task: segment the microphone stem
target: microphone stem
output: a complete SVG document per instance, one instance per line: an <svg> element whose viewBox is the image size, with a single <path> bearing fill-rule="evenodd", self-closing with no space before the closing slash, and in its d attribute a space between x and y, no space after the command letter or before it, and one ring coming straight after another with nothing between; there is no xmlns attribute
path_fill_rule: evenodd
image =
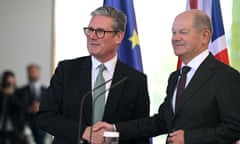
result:
<svg viewBox="0 0 240 144"><path fill-rule="evenodd" d="M82 98L80 104L80 109L79 122L78 133L77 144L83 144L84 142L81 137L82 122L83 109L84 103L85 100L87 96L91 93L93 93L91 92L101 87L112 80L113 79L110 79L108 80L94 88L94 89L89 91L86 93L85 94Z"/></svg>
<svg viewBox="0 0 240 144"><path fill-rule="evenodd" d="M90 144L92 144L92 138L93 126L91 126L90 131L90 138L89 141L90 139Z"/></svg>
<svg viewBox="0 0 240 144"><path fill-rule="evenodd" d="M99 94L99 95L96 96L94 100L93 98L92 109L92 123L91 121L92 126L90 130L90 140L89 138L90 144L92 143L92 134L93 124L94 126L93 121L93 117L95 113L94 114L95 104L96 100L105 93L111 89L112 89L117 86L123 82L127 79L128 79L128 77L124 77L124 78L117 82L107 89Z"/></svg>

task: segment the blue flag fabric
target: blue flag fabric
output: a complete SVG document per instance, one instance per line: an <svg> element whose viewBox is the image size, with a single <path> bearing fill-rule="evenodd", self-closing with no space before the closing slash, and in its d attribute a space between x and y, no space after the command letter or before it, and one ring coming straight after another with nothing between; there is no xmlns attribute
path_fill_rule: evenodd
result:
<svg viewBox="0 0 240 144"><path fill-rule="evenodd" d="M138 34L136 20L133 2L132 0L104 0L104 4L102 5L106 5L114 7L122 11L126 14L127 18L127 23L126 27L125 36L122 42L119 46L118 51L118 56L120 59L120 60L134 68L139 71L143 72L142 60L141 55L139 37L138 39ZM152 144L152 138L150 138L150 143Z"/></svg>
<svg viewBox="0 0 240 144"><path fill-rule="evenodd" d="M104 5L106 5L114 7L122 11L126 14L127 18L127 23L126 27L125 36L122 42L119 46L118 51L118 56L120 59L120 60L134 68L139 71L143 72L142 60L141 57L140 46L137 29L135 14L133 2L132 0L104 0Z"/></svg>

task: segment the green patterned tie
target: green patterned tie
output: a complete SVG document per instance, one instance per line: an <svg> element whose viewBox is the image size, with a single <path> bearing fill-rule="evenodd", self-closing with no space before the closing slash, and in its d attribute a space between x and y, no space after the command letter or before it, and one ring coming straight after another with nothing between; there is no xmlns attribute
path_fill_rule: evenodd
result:
<svg viewBox="0 0 240 144"><path fill-rule="evenodd" d="M94 124L99 121L102 121L105 105L105 93L104 93L100 96L101 93L105 91L105 85L102 86L98 88L95 87L97 87L105 82L103 75L103 71L105 70L105 66L102 64L101 64L98 66L99 72L94 85L94 88L96 88L96 90L94 90L93 94L93 102L94 102L94 100L97 100L93 104L93 124Z"/></svg>

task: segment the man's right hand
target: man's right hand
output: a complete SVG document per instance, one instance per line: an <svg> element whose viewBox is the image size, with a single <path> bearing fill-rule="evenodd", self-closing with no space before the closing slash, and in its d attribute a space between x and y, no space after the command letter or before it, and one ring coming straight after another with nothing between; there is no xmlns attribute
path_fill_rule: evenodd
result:
<svg viewBox="0 0 240 144"><path fill-rule="evenodd" d="M91 141L91 143L94 144L103 144L103 133L106 131L114 131L114 126L111 124L104 122L99 122L95 124L92 128L92 134L91 131L91 127L87 127L84 132L82 136L83 139L89 142ZM91 136L91 140L90 139Z"/></svg>
<svg viewBox="0 0 240 144"><path fill-rule="evenodd" d="M115 131L113 124L110 124L106 122L100 122L96 123L93 127L93 131L97 131L103 129L106 131Z"/></svg>

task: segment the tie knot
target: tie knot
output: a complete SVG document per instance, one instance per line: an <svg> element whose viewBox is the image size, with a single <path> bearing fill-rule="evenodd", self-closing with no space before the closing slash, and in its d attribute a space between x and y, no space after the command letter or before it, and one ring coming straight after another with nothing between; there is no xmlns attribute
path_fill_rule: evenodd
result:
<svg viewBox="0 0 240 144"><path fill-rule="evenodd" d="M99 73L102 73L105 69L106 68L104 64L100 64L98 67L99 69Z"/></svg>
<svg viewBox="0 0 240 144"><path fill-rule="evenodd" d="M184 66L182 69L182 74L186 74L190 71L191 67L187 66Z"/></svg>

